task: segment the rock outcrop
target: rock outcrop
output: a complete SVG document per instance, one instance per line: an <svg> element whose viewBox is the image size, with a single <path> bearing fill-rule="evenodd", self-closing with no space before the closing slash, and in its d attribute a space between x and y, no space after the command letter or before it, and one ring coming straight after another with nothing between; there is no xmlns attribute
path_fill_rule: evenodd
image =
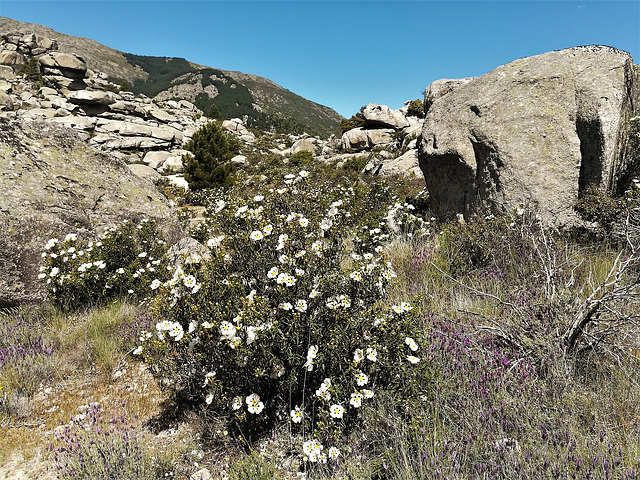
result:
<svg viewBox="0 0 640 480"><path fill-rule="evenodd" d="M447 83L427 89L431 103L427 111L421 138L419 160L430 194L432 210L439 215L468 214L486 208L516 209L521 204L537 204L547 224L562 226L576 224L577 218L572 208L580 191L592 184L614 192L627 164L620 148L620 139L625 135L626 121L632 114L638 81L631 56L625 52L602 46L585 46L556 51L514 61L475 79Z"/></svg>
<svg viewBox="0 0 640 480"><path fill-rule="evenodd" d="M44 295L44 285L37 279L43 247L51 237L73 233L92 239L104 228L119 224L124 220L154 219L169 240L174 241L182 236L177 214L151 182L135 176L123 162L90 147L71 129L48 122L28 122L23 119L11 120L0 117L0 190L6 193L0 197L0 306L9 306L28 301L40 300Z"/></svg>

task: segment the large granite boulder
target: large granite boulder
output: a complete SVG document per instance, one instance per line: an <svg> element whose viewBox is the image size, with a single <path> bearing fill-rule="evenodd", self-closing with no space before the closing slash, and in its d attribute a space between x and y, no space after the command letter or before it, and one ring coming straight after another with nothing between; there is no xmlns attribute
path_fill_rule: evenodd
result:
<svg viewBox="0 0 640 480"><path fill-rule="evenodd" d="M449 92L438 96L428 109L419 145L420 163L430 194L432 208L437 215L469 214L484 208L500 208L513 209L522 204L537 204L545 221L551 225L568 226L579 222L572 208L581 190L592 184L615 192L628 163L621 150L620 139L624 137L638 87L631 54L605 46L585 46L556 51L514 61L480 77L452 85Z"/></svg>
<svg viewBox="0 0 640 480"><path fill-rule="evenodd" d="M387 105L379 105L371 103L362 108L362 113L365 119L365 126L368 128L388 128L401 129L410 125L408 121L400 110L391 110Z"/></svg>
<svg viewBox="0 0 640 480"><path fill-rule="evenodd" d="M124 163L106 154L96 151L80 140L74 130L63 126L42 122L11 121L0 117L0 190L6 193L0 197L0 307L15 305L22 302L39 300L44 297L43 283L37 279L43 247L50 238L75 233L80 237L93 238L106 227L120 224L125 218L134 221L144 218L154 219L171 243L181 237L182 233L176 213L151 182L134 175Z"/></svg>

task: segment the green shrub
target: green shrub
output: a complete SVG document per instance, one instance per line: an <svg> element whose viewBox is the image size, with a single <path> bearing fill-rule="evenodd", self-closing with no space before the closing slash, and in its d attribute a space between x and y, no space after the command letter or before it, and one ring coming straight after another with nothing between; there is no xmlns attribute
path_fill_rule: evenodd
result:
<svg viewBox="0 0 640 480"><path fill-rule="evenodd" d="M353 157L349 158L344 162L342 167L344 170L357 172L358 173L362 172L362 171L367 164L369 160L369 158L365 156L358 157Z"/></svg>
<svg viewBox="0 0 640 480"><path fill-rule="evenodd" d="M293 155L289 160L289 165L296 167L301 167L311 165L314 161L314 157L312 152L308 150L302 150Z"/></svg>
<svg viewBox="0 0 640 480"><path fill-rule="evenodd" d="M408 106L408 110L407 112L408 116L414 116L420 118L424 118L424 104L421 99L411 100Z"/></svg>
<svg viewBox="0 0 640 480"><path fill-rule="evenodd" d="M160 289L154 306L158 322L155 336L146 340L138 349L160 381L181 405L199 405L228 419L231 427L236 421L243 438L266 432L288 418L293 430L307 436L303 451L310 461L321 460L320 443L328 445L324 455L341 441L341 434L361 424L360 408L380 389L407 392L409 385L421 385L409 379L422 375L422 366L406 339L414 336L411 306L403 301L390 309L381 302L385 287L394 275L381 246L392 228L405 228L411 216L407 207L395 202L387 188L358 185L348 188L314 183L303 170L299 175L286 175L284 187L265 191L248 202L220 199L210 206L209 261L184 265Z"/></svg>
<svg viewBox="0 0 640 480"><path fill-rule="evenodd" d="M595 186L589 186L580 196L577 202L574 206L574 209L583 220L591 222L597 222L598 228L605 232L609 232L624 210L624 198L614 198L599 189Z"/></svg>
<svg viewBox="0 0 640 480"><path fill-rule="evenodd" d="M124 296L146 296L155 279L158 283L166 277L166 253L168 246L160 236L153 221L143 220L139 225L126 221L119 227L113 227L106 231L97 241L87 242L77 238L77 234L68 234L62 242L55 238L50 240L46 245L39 277L48 285L48 298L56 305L64 309L77 309Z"/></svg>
<svg viewBox="0 0 640 480"><path fill-rule="evenodd" d="M354 115L348 119L343 119L341 122L341 126L342 134L349 130L360 127L363 127L365 123L364 115L360 112L359 112Z"/></svg>
<svg viewBox="0 0 640 480"><path fill-rule="evenodd" d="M185 149L189 150L192 154L184 156L185 164L184 176L188 183L190 189L195 190L218 187L228 187L234 184L234 178L235 168L230 161L233 156L239 152L239 146L236 139L231 140L229 136L225 134L215 122L209 122L194 134L191 140L185 145Z"/></svg>

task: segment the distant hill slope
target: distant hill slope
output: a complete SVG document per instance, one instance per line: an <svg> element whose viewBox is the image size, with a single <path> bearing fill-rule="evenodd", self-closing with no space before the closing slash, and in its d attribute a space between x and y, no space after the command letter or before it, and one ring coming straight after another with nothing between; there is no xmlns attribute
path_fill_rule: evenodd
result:
<svg viewBox="0 0 640 480"><path fill-rule="evenodd" d="M264 129L274 129L289 133L307 133L324 137L340 132L341 115L330 108L310 101L288 90L265 78L239 72L222 70L195 64L181 58L151 57L124 53L105 46L93 40L59 33L45 26L21 22L0 16L0 35L15 32L36 34L56 39L61 52L74 53L84 58L91 70L107 74L111 80L117 83L125 81L131 85L134 93L141 93L160 100L183 99L191 101L206 113L214 104L223 118L246 117L247 126Z"/></svg>

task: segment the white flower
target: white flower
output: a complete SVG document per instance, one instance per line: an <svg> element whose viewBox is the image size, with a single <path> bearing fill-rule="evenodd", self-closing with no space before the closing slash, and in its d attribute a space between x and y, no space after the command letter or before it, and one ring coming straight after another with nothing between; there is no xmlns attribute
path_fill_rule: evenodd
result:
<svg viewBox="0 0 640 480"><path fill-rule="evenodd" d="M393 312L400 315L406 312L405 311L400 305L393 305L392 308Z"/></svg>
<svg viewBox="0 0 640 480"><path fill-rule="evenodd" d="M239 207L234 216L237 217L243 217L245 213L248 209L248 206L241 206L243 207Z"/></svg>
<svg viewBox="0 0 640 480"><path fill-rule="evenodd" d="M295 309L300 312L305 312L307 309L307 303L305 300L301 299L298 299L296 303Z"/></svg>
<svg viewBox="0 0 640 480"><path fill-rule="evenodd" d="M317 357L318 347L319 346L315 345L310 347L309 348L307 356L307 360L304 366L308 371L312 371L313 369L313 360Z"/></svg>
<svg viewBox="0 0 640 480"><path fill-rule="evenodd" d="M299 219L298 222L301 227L305 228L308 226L309 222L309 221L307 218L303 217Z"/></svg>
<svg viewBox="0 0 640 480"><path fill-rule="evenodd" d="M344 308L347 308L351 306L351 302L349 297L345 295L339 295L337 299L338 305Z"/></svg>
<svg viewBox="0 0 640 480"><path fill-rule="evenodd" d="M405 342L413 352L417 351L419 347L418 346L416 342L410 337L406 337L405 340Z"/></svg>
<svg viewBox="0 0 640 480"><path fill-rule="evenodd" d="M267 276L270 279L276 278L278 276L279 272L279 271L278 267L274 266L268 271ZM279 281L278 283L280 283Z"/></svg>
<svg viewBox="0 0 640 480"><path fill-rule="evenodd" d="M246 397L246 402L248 406L248 410L250 413L259 414L263 410L264 406L263 402L261 402L259 396L254 393Z"/></svg>
<svg viewBox="0 0 640 480"><path fill-rule="evenodd" d="M331 395L328 391L324 390L321 389L323 388L318 388L320 389L316 390L316 396L323 400L328 401L331 399Z"/></svg>
<svg viewBox="0 0 640 480"><path fill-rule="evenodd" d="M51 276L49 277L55 277L60 271L58 267L53 267L51 271L49 275Z"/></svg>
<svg viewBox="0 0 640 480"><path fill-rule="evenodd" d="M362 349L356 349L354 353L354 360L357 364L358 363L363 360L364 356L364 353Z"/></svg>
<svg viewBox="0 0 640 480"><path fill-rule="evenodd" d="M309 297L310 299L316 298L321 293L318 290L314 289L310 292Z"/></svg>
<svg viewBox="0 0 640 480"><path fill-rule="evenodd" d="M184 335L184 331L182 326L179 323L175 322L171 325L171 327L168 331L169 335L174 338L175 341L177 342L182 339Z"/></svg>
<svg viewBox="0 0 640 480"><path fill-rule="evenodd" d="M358 386L363 386L368 383L368 376L362 372L359 372L356 376L356 382Z"/></svg>
<svg viewBox="0 0 640 480"><path fill-rule="evenodd" d="M264 200L265 197L262 195L257 195L253 197L253 200L257 202L259 202L263 200Z"/></svg>
<svg viewBox="0 0 640 480"><path fill-rule="evenodd" d="M412 310L413 308L409 303L405 302L401 302L400 307L404 312L408 312Z"/></svg>
<svg viewBox="0 0 640 480"><path fill-rule="evenodd" d="M232 409L235 410L242 408L243 401L242 397L238 396L236 396L232 401Z"/></svg>
<svg viewBox="0 0 640 480"><path fill-rule="evenodd" d="M120 274L124 274L125 272L124 268L120 267L122 268L118 268L120 269L116 270L116 273Z"/></svg>
<svg viewBox="0 0 640 480"><path fill-rule="evenodd" d="M207 387L205 386L208 385L210 379L214 377L216 374L216 372L208 372L205 376L205 380L203 384L203 387Z"/></svg>
<svg viewBox="0 0 640 480"><path fill-rule="evenodd" d="M320 226L321 230L325 231L330 229L333 225L333 223L331 219L326 218L321 221Z"/></svg>
<svg viewBox="0 0 640 480"><path fill-rule="evenodd" d="M329 449L328 454L329 458L333 459L331 460L336 460L338 457L340 453L339 449L334 446Z"/></svg>
<svg viewBox="0 0 640 480"><path fill-rule="evenodd" d="M77 235L72 233L71 234L67 234L65 238L65 242L76 241L77 239Z"/></svg>
<svg viewBox="0 0 640 480"><path fill-rule="evenodd" d="M215 213L219 213L226 205L226 202L223 200L218 200L216 203Z"/></svg>
<svg viewBox="0 0 640 480"><path fill-rule="evenodd" d="M212 403L214 396L213 394L209 394L205 399L206 404L209 405Z"/></svg>
<svg viewBox="0 0 640 480"><path fill-rule="evenodd" d="M368 399L373 397L374 396L374 392L372 390L364 389L363 388L362 393L364 397L364 398Z"/></svg>
<svg viewBox="0 0 640 480"><path fill-rule="evenodd" d="M420 358L410 355L408 355L407 358L408 361L413 364L416 364L420 362Z"/></svg>
<svg viewBox="0 0 640 480"><path fill-rule="evenodd" d="M274 228L273 225L269 224L270 225L265 226L262 231L263 231L264 235L268 236L272 233Z"/></svg>
<svg viewBox="0 0 640 480"><path fill-rule="evenodd" d="M362 402L363 396L361 393L357 392L351 394L350 404L355 408L356 408L360 407Z"/></svg>
<svg viewBox="0 0 640 480"><path fill-rule="evenodd" d="M354 271L348 276L355 281L360 282L362 279L362 273L359 271Z"/></svg>
<svg viewBox="0 0 640 480"><path fill-rule="evenodd" d="M46 275L45 273L41 273L38 275L38 279L43 279L47 276Z"/></svg>
<svg viewBox="0 0 640 480"><path fill-rule="evenodd" d="M298 406L297 406L291 411L290 415L292 420L292 422L297 423L301 423L301 422L303 418L303 413L302 409Z"/></svg>
<svg viewBox="0 0 640 480"><path fill-rule="evenodd" d="M368 347L366 351L367 355L367 359L373 362L376 362L377 360L377 352L375 348L369 347Z"/></svg>
<svg viewBox="0 0 640 480"><path fill-rule="evenodd" d="M342 405L332 405L330 408L330 416L333 418L342 419L345 411L344 407L340 406Z"/></svg>
<svg viewBox="0 0 640 480"><path fill-rule="evenodd" d="M324 392L328 391L331 386L331 379L329 378L325 378L319 389Z"/></svg>
<svg viewBox="0 0 640 480"><path fill-rule="evenodd" d="M284 254L280 256L278 260L279 260L280 263L284 264L289 262L290 261L290 257Z"/></svg>
<svg viewBox="0 0 640 480"><path fill-rule="evenodd" d="M315 440L310 440L303 443L303 452L308 458L310 462L318 462L321 458L323 446Z"/></svg>
<svg viewBox="0 0 640 480"><path fill-rule="evenodd" d="M225 237L225 235L221 235L219 236L210 238L207 242L207 247L212 248L220 246Z"/></svg>
<svg viewBox="0 0 640 480"><path fill-rule="evenodd" d="M207 321L204 321L201 326L204 328L208 329L213 327L214 325Z"/></svg>
<svg viewBox="0 0 640 480"><path fill-rule="evenodd" d="M309 172L305 170L301 170L299 173L299 177L303 178L307 178L309 174Z"/></svg>
<svg viewBox="0 0 640 480"><path fill-rule="evenodd" d="M189 288L193 288L196 284L197 282L196 278L192 275L188 275L183 278L183 282L185 287Z"/></svg>
<svg viewBox="0 0 640 480"><path fill-rule="evenodd" d="M147 252L140 252L142 253L138 254L138 257L141 258L145 258L147 256Z"/></svg>
<svg viewBox="0 0 640 480"><path fill-rule="evenodd" d="M161 331L167 331L171 329L173 324L169 321L167 320L163 320L163 321L156 323L156 330Z"/></svg>
<svg viewBox="0 0 640 480"><path fill-rule="evenodd" d="M135 350L132 351L133 355L137 355L136 356L141 354L143 350L143 348L142 346L138 346Z"/></svg>
<svg viewBox="0 0 640 480"><path fill-rule="evenodd" d="M318 256L321 256L322 254L322 242L318 241L317 241L313 243L311 247L312 252Z"/></svg>
<svg viewBox="0 0 640 480"><path fill-rule="evenodd" d="M293 309L293 305L291 303L287 302L282 302L284 303L279 304L278 308L283 309L281 310L289 311Z"/></svg>
<svg viewBox="0 0 640 480"><path fill-rule="evenodd" d="M264 235L261 231L257 230L255 231L253 231L250 235L250 239L254 241L258 241L264 238Z"/></svg>
<svg viewBox="0 0 640 480"><path fill-rule="evenodd" d="M295 272L296 276L304 276L306 272L304 270L297 268L296 267Z"/></svg>
<svg viewBox="0 0 640 480"><path fill-rule="evenodd" d="M220 326L220 331L224 338L225 337L229 337L227 338L233 337L236 333L236 328L234 325L227 321L223 321Z"/></svg>

